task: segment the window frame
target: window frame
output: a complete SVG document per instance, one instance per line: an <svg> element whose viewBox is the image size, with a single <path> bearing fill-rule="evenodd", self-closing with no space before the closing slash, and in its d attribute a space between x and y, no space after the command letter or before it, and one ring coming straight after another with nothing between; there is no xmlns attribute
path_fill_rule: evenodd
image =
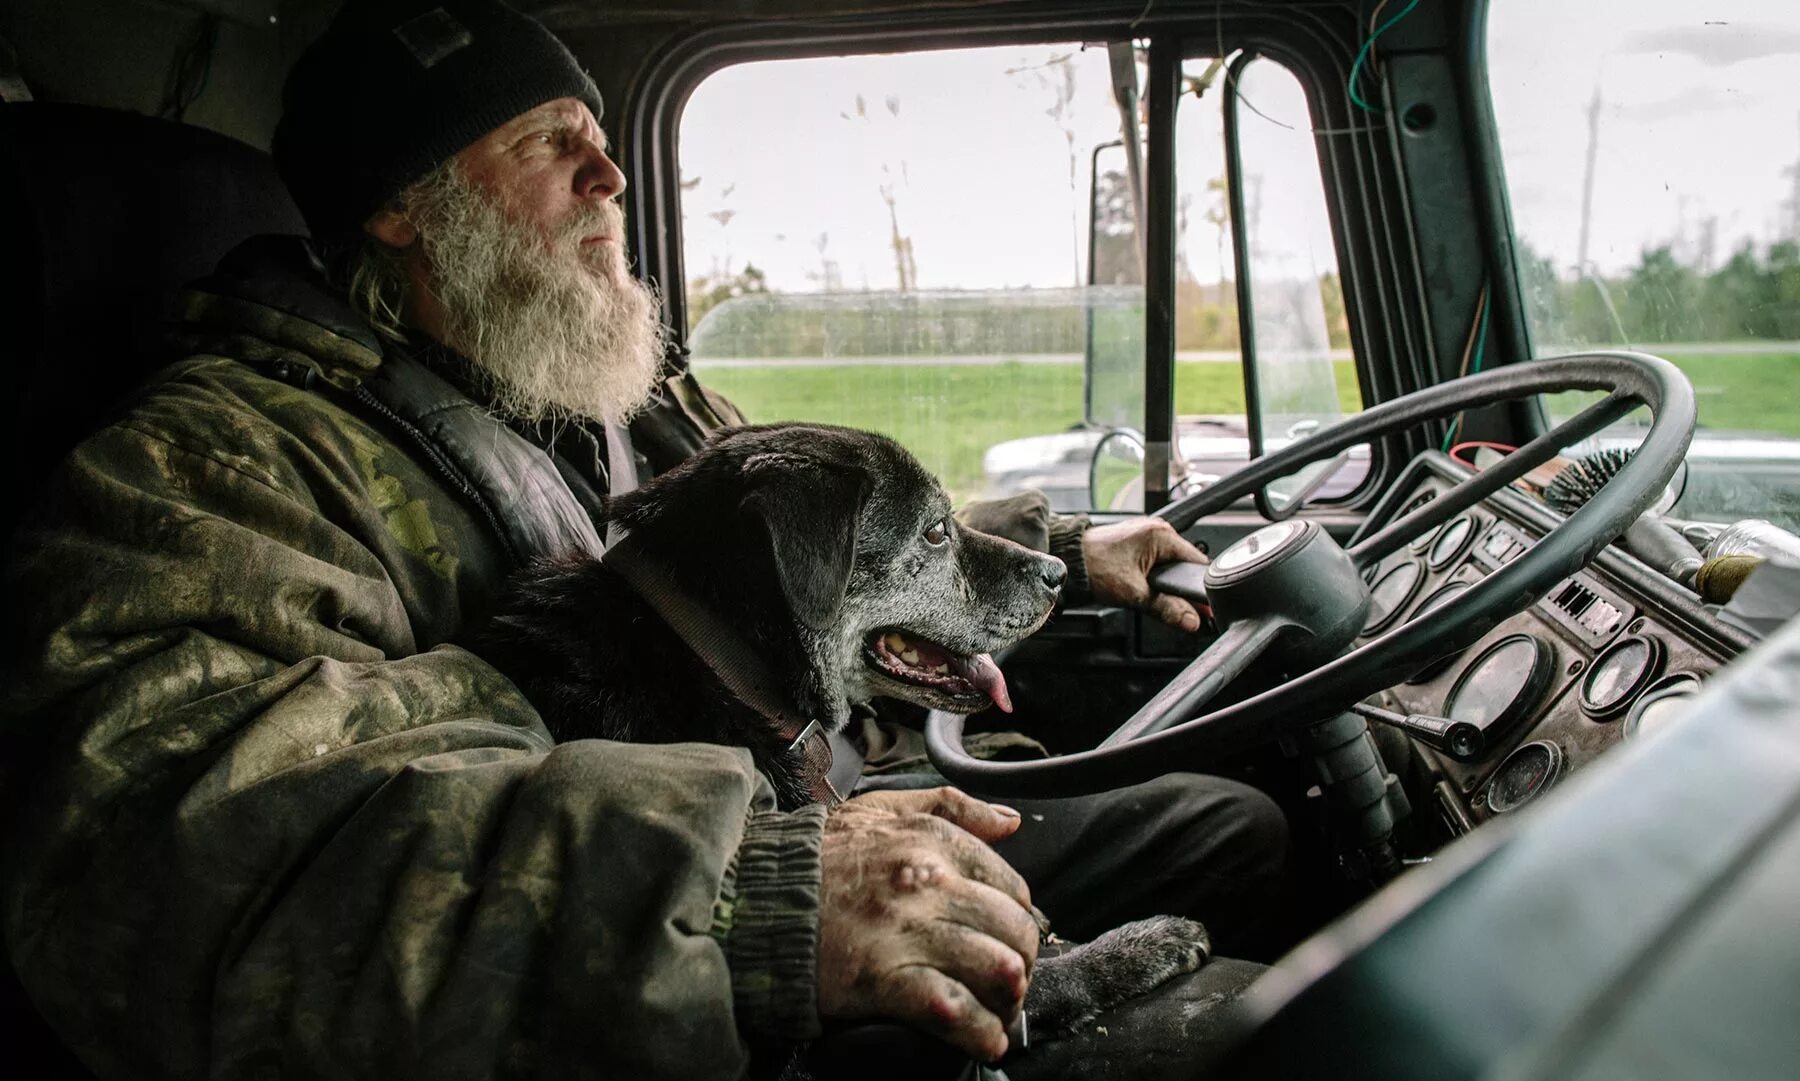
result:
<svg viewBox="0 0 1800 1081"><path fill-rule="evenodd" d="M665 317L681 341L688 335L678 182L679 126L687 100L706 77L730 65L765 60L1134 38L1162 47L1177 71L1185 56L1251 49L1289 68L1306 91L1312 127L1319 129L1319 161L1361 395L1371 405L1435 382L1430 314L1424 305L1401 301L1425 279L1410 218L1402 158L1390 129L1357 121L1344 95L1320 90L1343 85L1362 37L1360 22L1349 9L1219 6L1211 10L1148 13L1134 0L1128 3L1049 5L1031 17L979 9L893 12L792 21L749 21L673 34L637 68L624 99L619 130L633 205L628 224L643 276L664 283ZM1425 433L1401 433L1372 448L1369 475L1357 491L1329 510L1367 509L1415 453L1432 445ZM1146 428L1166 413L1169 435L1174 423L1172 312L1166 345L1153 342L1146 326ZM1160 387L1149 379L1160 366L1167 372ZM1166 242L1172 279L1174 246L1172 232Z"/></svg>

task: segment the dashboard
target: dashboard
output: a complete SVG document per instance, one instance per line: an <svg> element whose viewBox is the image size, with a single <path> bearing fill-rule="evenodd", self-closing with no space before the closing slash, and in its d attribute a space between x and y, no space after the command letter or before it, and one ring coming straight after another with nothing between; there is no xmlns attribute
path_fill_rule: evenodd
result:
<svg viewBox="0 0 1800 1081"><path fill-rule="evenodd" d="M1653 739L1680 721L1686 703L1722 665L1752 644L1742 632L1720 621L1700 598L1613 547L1523 611L1503 621L1467 650L1435 661L1366 703L1403 716L1419 715L1472 724L1479 730L1479 747L1459 755L1413 740L1435 812L1453 836L1531 803L1564 778L1625 741ZM1359 644L1406 621L1421 618L1524 552L1560 520L1560 516L1519 491L1503 490L1402 547L1366 572L1373 602ZM1468 475L1467 466L1435 452L1413 461L1359 533L1366 534L1448 490Z"/></svg>

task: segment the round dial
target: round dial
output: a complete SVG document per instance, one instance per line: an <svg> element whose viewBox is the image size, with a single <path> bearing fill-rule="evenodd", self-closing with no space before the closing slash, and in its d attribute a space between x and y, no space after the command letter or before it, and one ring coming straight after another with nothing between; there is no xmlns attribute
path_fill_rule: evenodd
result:
<svg viewBox="0 0 1800 1081"><path fill-rule="evenodd" d="M1653 684L1633 705L1626 721L1624 733L1629 738L1657 735L1671 728L1687 711L1692 699L1701 689L1701 681L1696 675L1678 672Z"/></svg>
<svg viewBox="0 0 1800 1081"><path fill-rule="evenodd" d="M1431 543L1428 562L1432 570L1443 570L1463 554L1472 539L1476 529L1476 522L1472 516L1463 515L1448 522Z"/></svg>
<svg viewBox="0 0 1800 1081"><path fill-rule="evenodd" d="M1562 766L1563 755L1559 746L1547 741L1536 741L1522 745L1513 751L1498 768L1487 789L1487 803L1495 813L1506 813L1514 810L1540 795L1555 782Z"/></svg>
<svg viewBox="0 0 1800 1081"><path fill-rule="evenodd" d="M1419 562L1408 560L1384 572L1372 585L1370 610L1363 634L1374 634L1389 625L1411 600L1418 590L1424 577L1424 568Z"/></svg>
<svg viewBox="0 0 1800 1081"><path fill-rule="evenodd" d="M1516 634L1502 639L1482 651L1458 678L1446 699L1444 715L1451 720L1472 723L1485 731L1503 729L1520 719L1536 705L1547 685L1554 662L1554 653L1547 644L1532 635Z"/></svg>
<svg viewBox="0 0 1800 1081"><path fill-rule="evenodd" d="M1598 656L1582 682L1579 697L1582 709L1597 720L1609 719L1622 713L1632 700L1656 675L1662 664L1664 652L1661 642L1654 638L1635 636L1616 641Z"/></svg>
<svg viewBox="0 0 1800 1081"><path fill-rule="evenodd" d="M1423 554L1431 545L1436 536L1442 529L1441 524L1408 542L1408 549L1415 554ZM1436 491L1427 490L1416 497L1403 507L1395 517L1397 519L1411 513L1436 498Z"/></svg>

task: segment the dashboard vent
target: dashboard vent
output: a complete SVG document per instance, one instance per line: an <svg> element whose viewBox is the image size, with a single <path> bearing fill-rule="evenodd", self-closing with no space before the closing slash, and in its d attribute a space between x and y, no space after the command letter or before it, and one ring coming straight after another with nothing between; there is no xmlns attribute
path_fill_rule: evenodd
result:
<svg viewBox="0 0 1800 1081"><path fill-rule="evenodd" d="M1553 598L1553 604L1573 618L1578 619L1587 612L1598 598L1596 594L1576 581L1570 581L1564 589Z"/></svg>
<svg viewBox="0 0 1800 1081"><path fill-rule="evenodd" d="M1564 616L1572 626L1598 639L1611 634L1624 619L1624 610L1599 592L1577 579L1572 579L1549 600L1550 605Z"/></svg>

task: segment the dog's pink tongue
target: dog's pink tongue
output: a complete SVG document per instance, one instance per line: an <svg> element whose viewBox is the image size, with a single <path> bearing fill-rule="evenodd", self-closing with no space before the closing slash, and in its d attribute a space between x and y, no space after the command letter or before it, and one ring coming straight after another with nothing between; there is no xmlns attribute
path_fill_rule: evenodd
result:
<svg viewBox="0 0 1800 1081"><path fill-rule="evenodd" d="M1011 713L1013 709L1003 675L990 654L982 653L969 658L961 675L989 698L1002 712Z"/></svg>

